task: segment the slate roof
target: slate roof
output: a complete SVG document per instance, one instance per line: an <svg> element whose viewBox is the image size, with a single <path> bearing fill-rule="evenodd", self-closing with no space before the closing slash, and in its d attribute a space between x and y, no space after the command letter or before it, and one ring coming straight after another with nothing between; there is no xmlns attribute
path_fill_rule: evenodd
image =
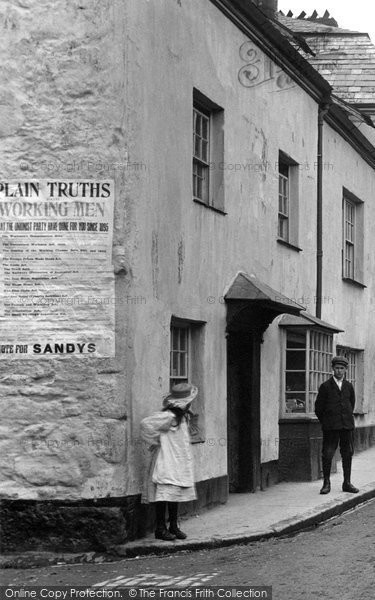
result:
<svg viewBox="0 0 375 600"><path fill-rule="evenodd" d="M281 25L302 36L315 56L305 52L299 47L299 50L310 63L332 86L335 94L341 99L360 108L361 104L375 106L375 47L372 43L367 33L356 32L302 19L291 18L278 13L277 18Z"/></svg>
<svg viewBox="0 0 375 600"><path fill-rule="evenodd" d="M230 286L224 297L226 301L233 300L240 300L270 305L282 309L283 313L297 314L306 308L272 288L263 282L256 278L254 274L249 275L243 272L239 272Z"/></svg>
<svg viewBox="0 0 375 600"><path fill-rule="evenodd" d="M329 329L337 333L345 331L340 329L335 326L316 317L307 311L302 311L298 316L294 315L286 314L280 319L279 324L280 327L303 326L307 326L311 327L317 325L325 329Z"/></svg>
<svg viewBox="0 0 375 600"><path fill-rule="evenodd" d="M277 15L278 21L295 32L300 33L305 33L309 34L314 33L333 33L340 32L341 34L346 33L352 34L353 33L358 33L351 30L341 28L327 25L317 22L306 19L300 19L292 17L284 16L280 11Z"/></svg>

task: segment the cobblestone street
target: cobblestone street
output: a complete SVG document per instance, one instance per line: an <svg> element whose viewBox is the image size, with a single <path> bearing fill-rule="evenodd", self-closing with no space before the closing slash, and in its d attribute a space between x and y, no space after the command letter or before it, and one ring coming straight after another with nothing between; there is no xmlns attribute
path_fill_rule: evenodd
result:
<svg viewBox="0 0 375 600"><path fill-rule="evenodd" d="M188 553L181 553L164 557L149 557L101 564L57 566L30 570L4 570L2 577L3 583L14 585L35 585L131 586L158 586L173 587L233 585L259 586L272 585L274 600L309 600L315 598L324 598L328 600L373 600L375 580L375 500L363 506L313 529L288 538L277 539L241 546Z"/></svg>

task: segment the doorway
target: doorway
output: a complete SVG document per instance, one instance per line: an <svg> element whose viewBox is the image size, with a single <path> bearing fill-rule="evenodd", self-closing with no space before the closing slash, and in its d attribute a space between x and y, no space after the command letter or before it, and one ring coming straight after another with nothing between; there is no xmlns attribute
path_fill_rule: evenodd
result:
<svg viewBox="0 0 375 600"><path fill-rule="evenodd" d="M230 492L255 492L260 483L260 339L256 332L252 331L243 332L236 331L227 333L227 427L228 449L228 476Z"/></svg>

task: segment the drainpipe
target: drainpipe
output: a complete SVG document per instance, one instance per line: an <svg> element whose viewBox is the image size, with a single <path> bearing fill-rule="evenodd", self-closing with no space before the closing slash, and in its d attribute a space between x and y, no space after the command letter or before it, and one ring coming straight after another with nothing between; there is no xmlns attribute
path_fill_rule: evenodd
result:
<svg viewBox="0 0 375 600"><path fill-rule="evenodd" d="M326 100L320 105L318 115L318 137L317 160L317 268L316 291L316 317L321 319L322 313L322 278L323 256L323 130L324 118L328 112L330 107L330 100Z"/></svg>

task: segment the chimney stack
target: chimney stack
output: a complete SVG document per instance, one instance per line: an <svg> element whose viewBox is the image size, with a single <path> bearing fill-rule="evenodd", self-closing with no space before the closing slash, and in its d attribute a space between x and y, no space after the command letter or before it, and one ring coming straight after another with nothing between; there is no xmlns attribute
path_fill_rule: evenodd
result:
<svg viewBox="0 0 375 600"><path fill-rule="evenodd" d="M256 4L259 9L261 10L270 17L275 17L276 14L278 10L278 0L252 0L254 4Z"/></svg>

